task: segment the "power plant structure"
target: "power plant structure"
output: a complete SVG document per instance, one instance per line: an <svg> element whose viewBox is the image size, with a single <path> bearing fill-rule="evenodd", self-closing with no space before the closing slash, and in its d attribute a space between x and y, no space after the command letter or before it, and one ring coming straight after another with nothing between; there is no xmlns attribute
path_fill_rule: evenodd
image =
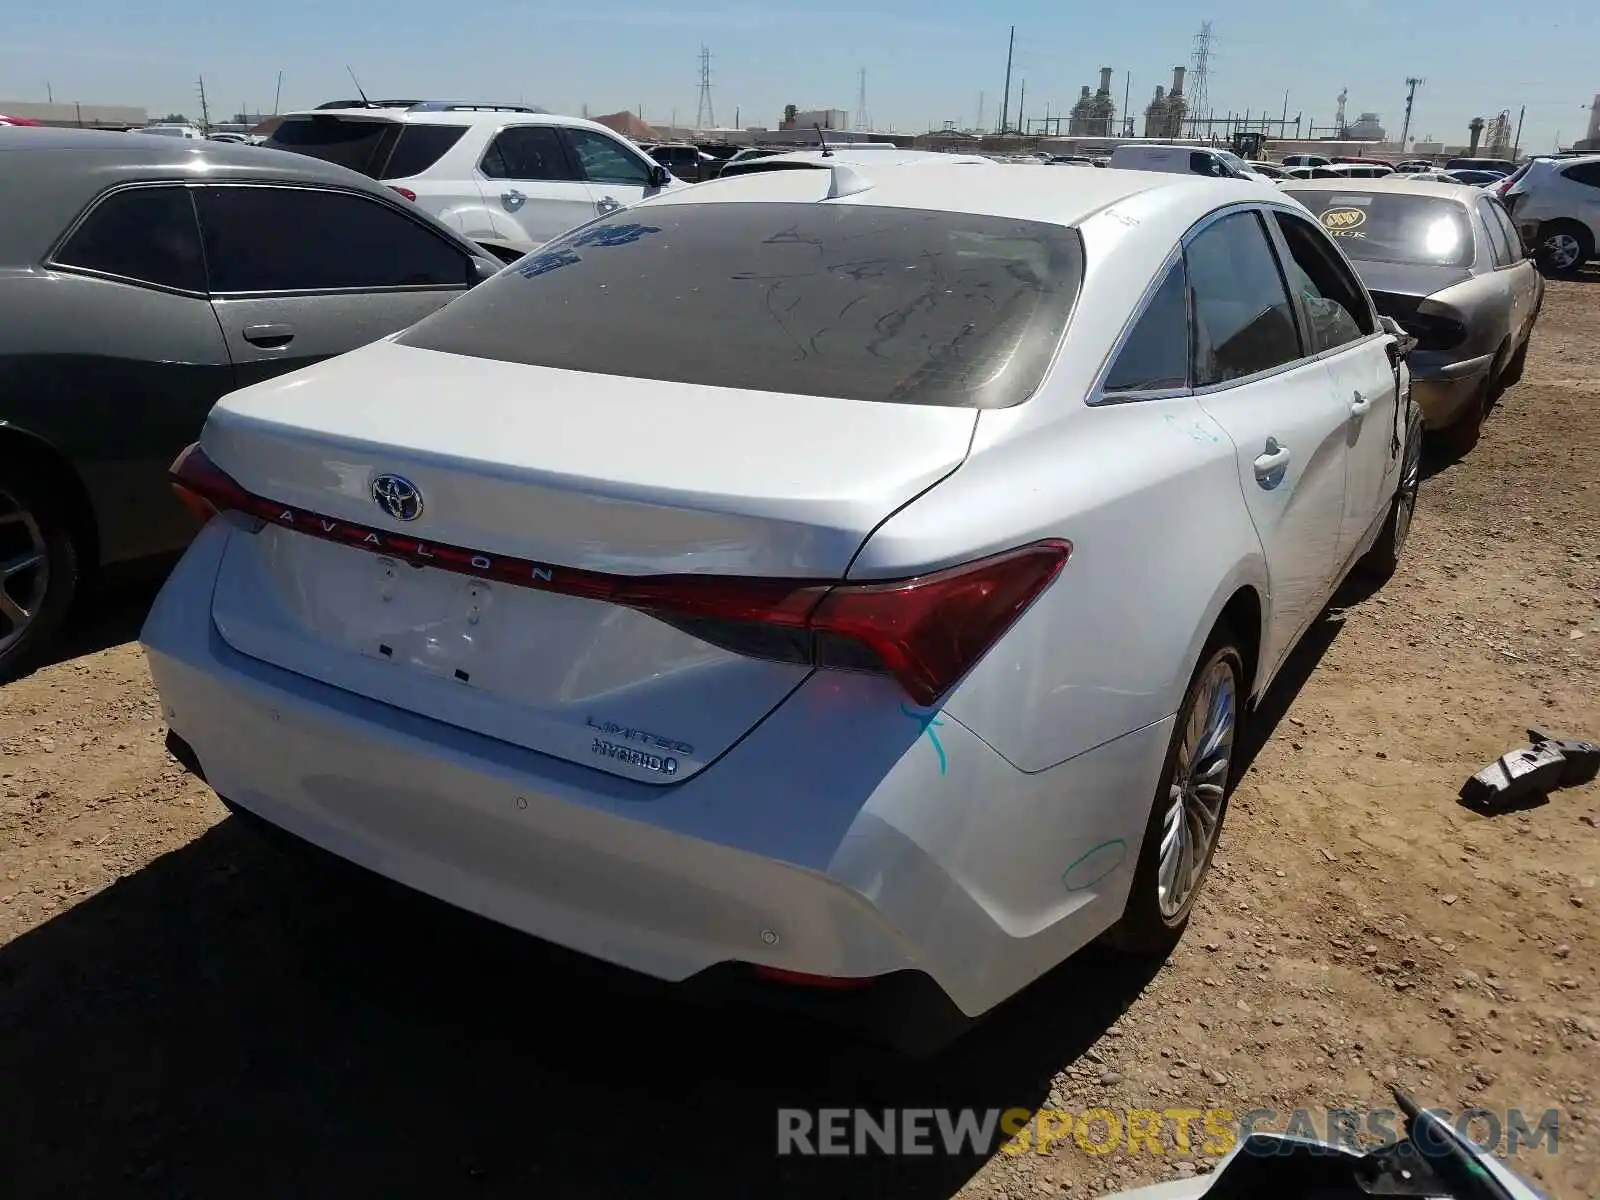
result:
<svg viewBox="0 0 1600 1200"><path fill-rule="evenodd" d="M1111 94L1112 67L1100 67L1099 88L1092 95L1088 85L1083 85L1080 96L1072 108L1068 122L1068 136L1113 136L1117 131L1116 120L1117 110Z"/></svg>
<svg viewBox="0 0 1600 1200"><path fill-rule="evenodd" d="M1185 126L1188 116L1188 102L1182 91L1187 68L1181 65L1173 68L1173 78L1170 92L1165 91L1161 84L1156 86L1153 101L1146 107L1144 136L1148 138L1174 139L1185 137Z"/></svg>

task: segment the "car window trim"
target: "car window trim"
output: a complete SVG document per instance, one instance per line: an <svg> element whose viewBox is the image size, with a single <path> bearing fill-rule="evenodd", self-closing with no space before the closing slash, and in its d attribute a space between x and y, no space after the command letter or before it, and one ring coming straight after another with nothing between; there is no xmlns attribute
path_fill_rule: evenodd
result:
<svg viewBox="0 0 1600 1200"><path fill-rule="evenodd" d="M544 185L553 184L574 184L585 185L586 181L582 178L581 165L576 162L574 155L564 136L564 126L553 122L509 121L494 129L486 141L473 169L479 180L493 184L501 184L521 182ZM552 131L570 176L566 179L525 179L491 176L483 169L484 163L499 137L507 131L520 128L544 128Z"/></svg>
<svg viewBox="0 0 1600 1200"><path fill-rule="evenodd" d="M1298 299L1288 285L1281 261L1278 257L1277 232L1273 224L1267 222L1266 215L1269 210L1279 206L1258 201L1231 205L1214 211L1191 226L1179 242L1185 252L1190 243L1208 228L1222 219L1240 212L1251 212L1263 228L1281 286L1293 312L1299 357L1252 374L1205 385L1195 385L1192 377L1189 395L1203 397L1275 377L1320 361L1328 352L1317 355L1308 354L1304 328L1305 316L1301 311ZM1191 311L1190 334L1193 338L1193 315Z"/></svg>
<svg viewBox="0 0 1600 1200"><path fill-rule="evenodd" d="M654 167L662 165L645 155L636 152L614 135L584 128L561 126L557 131L569 158L584 183L604 187L621 187L642 186L647 190L651 187L650 176ZM569 139L573 132L581 132L600 137L612 142L623 156L635 158L645 170L645 179L642 185L632 182L605 181L589 179L581 157Z"/></svg>
<svg viewBox="0 0 1600 1200"><path fill-rule="evenodd" d="M1305 361L1320 362L1328 360L1351 349L1385 337L1369 292L1346 260L1348 274L1357 286L1358 294L1366 297L1368 319L1373 331L1334 347L1304 355ZM1300 323L1302 352L1308 349L1308 334L1311 327L1310 313L1305 306L1303 298L1287 287L1287 280L1285 275L1285 286ZM1332 243L1331 239L1312 221L1289 205L1270 203L1263 207L1271 213L1283 213L1309 228L1315 236ZM1293 253L1276 219L1267 222L1269 235L1275 251L1280 255L1279 270L1283 271L1284 255L1292 261ZM1333 247L1343 259L1343 253L1334 243Z"/></svg>
<svg viewBox="0 0 1600 1200"><path fill-rule="evenodd" d="M180 297L210 300L210 291L196 291L103 270L60 261L57 257L94 212L112 196L133 190L162 188L188 190L187 180L143 180L117 183L94 195L47 250L40 262L41 268L124 284ZM190 210L204 261L204 240L195 203L190 195ZM207 269L207 282L209 287L209 273Z"/></svg>
<svg viewBox="0 0 1600 1200"><path fill-rule="evenodd" d="M441 242L462 257L462 282L458 285L434 284L292 289L273 289L246 291L210 289L207 295L213 299L252 299L333 295L401 294L464 291L468 289L471 256L467 250L417 218L414 214L398 204L391 204L385 197L372 195L361 190L323 184L264 180L207 180L186 182L183 186L191 190L206 188L270 188L347 196L376 205L397 215L425 234ZM192 197L203 255L205 252L204 225ZM210 263L207 257L208 287L210 283Z"/></svg>
<svg viewBox="0 0 1600 1200"><path fill-rule="evenodd" d="M1496 201L1487 196L1480 196L1474 206L1479 221L1484 225L1490 248L1492 258L1496 258L1495 271L1510 269L1523 260L1520 234L1514 240L1508 236L1506 228L1500 225L1495 214ZM1507 239L1508 259L1500 264L1494 254L1496 244L1495 233L1497 228L1503 238Z"/></svg>
<svg viewBox="0 0 1600 1200"><path fill-rule="evenodd" d="M1156 297L1170 272L1183 258L1183 246L1180 240L1168 253L1146 287L1097 371L1085 402L1089 408L1158 399L1178 398L1191 394L1190 384L1176 388L1136 389L1108 391L1105 385L1124 348ZM1192 323L1190 292L1186 284L1185 293L1186 335ZM1187 362L1188 352L1186 347L1185 356Z"/></svg>

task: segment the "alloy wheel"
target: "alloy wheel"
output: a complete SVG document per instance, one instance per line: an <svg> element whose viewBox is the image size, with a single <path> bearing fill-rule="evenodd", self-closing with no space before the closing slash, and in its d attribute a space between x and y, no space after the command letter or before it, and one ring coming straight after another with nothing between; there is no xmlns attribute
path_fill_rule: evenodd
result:
<svg viewBox="0 0 1600 1200"><path fill-rule="evenodd" d="M9 492L0 489L0 654L4 653L20 641L40 609L49 584L49 562L45 540L36 518Z"/></svg>
<svg viewBox="0 0 1600 1200"><path fill-rule="evenodd" d="M1575 266L1581 252L1581 247L1576 237L1570 233L1558 232L1546 238L1544 242L1550 266L1557 271L1565 271Z"/></svg>
<svg viewBox="0 0 1600 1200"><path fill-rule="evenodd" d="M1159 907L1163 918L1170 921L1182 913L1200 885L1220 828L1237 724L1236 678L1227 660L1214 660L1200 682L1176 756L1162 828L1157 879Z"/></svg>

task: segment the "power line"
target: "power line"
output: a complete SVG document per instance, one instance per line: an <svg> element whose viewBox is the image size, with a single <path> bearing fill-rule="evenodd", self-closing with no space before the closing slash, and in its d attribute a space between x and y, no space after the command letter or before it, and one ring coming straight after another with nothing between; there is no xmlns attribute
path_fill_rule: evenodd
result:
<svg viewBox="0 0 1600 1200"><path fill-rule="evenodd" d="M715 128L716 124L712 102L711 83L711 55L708 47L702 46L699 56L699 96L696 121L696 128L702 130Z"/></svg>

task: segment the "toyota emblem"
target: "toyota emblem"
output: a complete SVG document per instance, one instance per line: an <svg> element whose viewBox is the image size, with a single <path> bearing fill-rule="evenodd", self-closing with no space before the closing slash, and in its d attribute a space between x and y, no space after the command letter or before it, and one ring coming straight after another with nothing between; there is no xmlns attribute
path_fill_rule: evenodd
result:
<svg viewBox="0 0 1600 1200"><path fill-rule="evenodd" d="M410 480L395 474L381 474L372 479L371 494L374 501L385 513L395 520L408 522L417 519L423 512L423 499L420 491Z"/></svg>

